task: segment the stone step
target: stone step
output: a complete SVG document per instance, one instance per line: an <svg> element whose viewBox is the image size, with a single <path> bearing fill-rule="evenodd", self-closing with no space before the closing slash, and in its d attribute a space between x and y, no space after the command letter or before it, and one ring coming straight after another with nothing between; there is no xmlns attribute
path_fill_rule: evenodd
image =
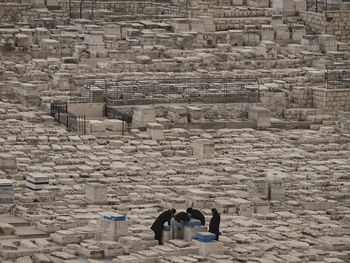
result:
<svg viewBox="0 0 350 263"><path fill-rule="evenodd" d="M16 237L20 239L38 238L42 238L49 237L49 233L44 232L29 226L18 226L20 227L16 227Z"/></svg>
<svg viewBox="0 0 350 263"><path fill-rule="evenodd" d="M28 221L24 219L17 217L5 214L1 214L0 217L0 222L5 223L7 223L13 225L15 227L21 227L28 226L30 225Z"/></svg>

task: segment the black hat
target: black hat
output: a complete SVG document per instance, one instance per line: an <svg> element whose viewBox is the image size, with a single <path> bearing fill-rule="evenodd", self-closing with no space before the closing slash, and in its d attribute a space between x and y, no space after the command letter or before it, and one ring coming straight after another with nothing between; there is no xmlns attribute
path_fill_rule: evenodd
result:
<svg viewBox="0 0 350 263"><path fill-rule="evenodd" d="M189 208L187 208L186 212L189 213L193 210L192 209L191 207Z"/></svg>

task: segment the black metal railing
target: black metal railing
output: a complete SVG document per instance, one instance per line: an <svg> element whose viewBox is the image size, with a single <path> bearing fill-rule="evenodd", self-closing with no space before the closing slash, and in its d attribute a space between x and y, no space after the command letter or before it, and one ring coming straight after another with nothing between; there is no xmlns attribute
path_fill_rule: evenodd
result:
<svg viewBox="0 0 350 263"><path fill-rule="evenodd" d="M327 88L329 89L333 89L350 88L350 62L344 62L342 63L336 63L326 64L326 74Z"/></svg>
<svg viewBox="0 0 350 263"><path fill-rule="evenodd" d="M120 80L112 88L107 91L106 102L109 105L133 105L156 104L179 103L236 103L241 102L256 103L260 101L259 84L258 79L243 79L221 78L177 78L175 79L154 79L132 80Z"/></svg>
<svg viewBox="0 0 350 263"><path fill-rule="evenodd" d="M98 85L84 85L86 86L82 87L78 93L74 93L71 89L70 94L69 104L70 103L104 103L107 95L107 87L101 87Z"/></svg>
<svg viewBox="0 0 350 263"><path fill-rule="evenodd" d="M66 125L67 131L80 133L82 134L86 134L86 119L85 114L81 115L76 115L69 112L68 111L68 106L67 102L64 102L56 101L51 103L50 112L51 112L51 116L60 124Z"/></svg>
<svg viewBox="0 0 350 263"><path fill-rule="evenodd" d="M54 117L56 113L66 113L68 109L68 105L67 102L66 102L54 101L56 102L52 102L50 108L51 112L51 116Z"/></svg>
<svg viewBox="0 0 350 263"><path fill-rule="evenodd" d="M350 11L350 1L348 0L308 0L306 1L306 5L307 11L309 11L319 13L326 11Z"/></svg>
<svg viewBox="0 0 350 263"><path fill-rule="evenodd" d="M230 78L170 78L168 79L149 79L131 80L127 79L114 81L112 85L105 85L103 89L94 90L89 91L85 86L79 94L71 94L70 103L106 103L113 106L130 105L165 104L174 103L205 103L209 104L216 103L256 103L260 102L259 83L258 79Z"/></svg>
<svg viewBox="0 0 350 263"><path fill-rule="evenodd" d="M105 117L112 119L118 119L122 121L122 134L125 134L126 132L130 132L132 120L132 116L129 115L118 110L117 109L107 105L108 104L105 104L104 109L104 113Z"/></svg>
<svg viewBox="0 0 350 263"><path fill-rule="evenodd" d="M132 16L145 19L160 15L167 15L171 17L188 17L188 9L186 9L186 5L174 5L173 1L165 0L154 0L150 1L146 0L107 0L109 1L104 0L103 2L95 0L70 0L68 3L68 11L71 18L86 18L94 20L94 12L98 9L102 9L108 12L113 15L117 16L123 21L123 16ZM125 7L130 3L136 6L138 5L138 12L136 12L131 9L127 13L128 8ZM152 13L148 12L149 8L153 9ZM154 15L153 12L156 10L157 11Z"/></svg>

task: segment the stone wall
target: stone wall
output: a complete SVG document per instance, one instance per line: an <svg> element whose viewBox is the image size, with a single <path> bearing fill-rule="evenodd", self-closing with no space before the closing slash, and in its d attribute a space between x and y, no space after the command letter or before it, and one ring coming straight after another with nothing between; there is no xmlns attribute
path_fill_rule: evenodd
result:
<svg viewBox="0 0 350 263"><path fill-rule="evenodd" d="M305 108L313 107L313 92L311 88L299 87L294 87L291 93L291 102L296 104L300 107L307 107Z"/></svg>
<svg viewBox="0 0 350 263"><path fill-rule="evenodd" d="M315 87L311 88L305 87L293 87L290 93L289 98L290 102L290 106L294 107L298 109L309 108L307 109L322 110L323 112L340 111L350 111L350 89L328 89L321 87ZM286 116L286 111L284 113ZM289 115L293 113L290 112Z"/></svg>
<svg viewBox="0 0 350 263"><path fill-rule="evenodd" d="M335 35L338 41L350 41L350 30L349 32L350 25L350 21L349 19L350 15L350 11L327 11L322 13L308 12L302 12L301 15L305 21L306 29L315 33L322 34L328 34Z"/></svg>
<svg viewBox="0 0 350 263"><path fill-rule="evenodd" d="M257 105L256 103L237 103L215 104L195 104L162 104L154 105L155 113L156 117L160 117L167 118L170 110L173 110L172 106L176 105L178 110L185 110L187 106L193 106L201 109L204 115L202 116L206 119L233 119L248 118L248 112L250 107ZM135 106L118 106L120 107L115 107L118 111L132 117Z"/></svg>
<svg viewBox="0 0 350 263"><path fill-rule="evenodd" d="M301 14L301 16L303 19L304 20L307 31L311 31L318 34L322 34L324 30L325 26L325 22L324 20L323 13L307 12L305 12Z"/></svg>
<svg viewBox="0 0 350 263"><path fill-rule="evenodd" d="M8 3L0 3L0 22L3 23L14 23L19 21L24 11L30 10L31 4Z"/></svg>
<svg viewBox="0 0 350 263"><path fill-rule="evenodd" d="M313 91L313 106L319 109L323 109L325 111L349 111L350 109L350 89L331 89L319 88L315 88Z"/></svg>

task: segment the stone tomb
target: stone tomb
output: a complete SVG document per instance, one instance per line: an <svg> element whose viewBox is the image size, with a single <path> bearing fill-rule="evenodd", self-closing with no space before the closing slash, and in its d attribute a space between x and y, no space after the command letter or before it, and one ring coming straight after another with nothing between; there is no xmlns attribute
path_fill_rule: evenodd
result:
<svg viewBox="0 0 350 263"><path fill-rule="evenodd" d="M91 133L104 132L106 131L106 123L102 121L98 120L90 120L88 121L89 125L88 131Z"/></svg>
<svg viewBox="0 0 350 263"><path fill-rule="evenodd" d="M49 177L41 173L29 173L26 177L26 185L28 189L35 191L42 190L46 188L49 184Z"/></svg>
<svg viewBox="0 0 350 263"><path fill-rule="evenodd" d="M267 175L268 185L268 199L272 201L284 201L285 197L284 184L283 185L284 174L278 171L270 170L272 171L268 171Z"/></svg>
<svg viewBox="0 0 350 263"><path fill-rule="evenodd" d="M154 108L150 106L136 106L133 115L132 122L132 126L135 127L144 127L148 124L146 123L153 123L156 121Z"/></svg>
<svg viewBox="0 0 350 263"><path fill-rule="evenodd" d="M252 201L254 208L254 213L257 214L268 214L269 212L269 202L267 200L263 200L258 198L254 198L250 201Z"/></svg>
<svg viewBox="0 0 350 263"><path fill-rule="evenodd" d="M204 139L202 139L195 141L193 144L193 154L198 158L207 159L211 159L215 158L215 154L214 143L208 140Z"/></svg>
<svg viewBox="0 0 350 263"><path fill-rule="evenodd" d="M107 213L103 213L101 219L100 217L97 221L97 225L96 238L98 240L105 240L118 241L119 237L126 236L128 235L128 224L126 220L125 216L116 213L110 212Z"/></svg>
<svg viewBox="0 0 350 263"><path fill-rule="evenodd" d="M168 111L167 118L168 119L172 122L170 123L179 124L186 124L188 123L187 110L183 107L179 105L172 105L168 107Z"/></svg>
<svg viewBox="0 0 350 263"><path fill-rule="evenodd" d="M236 213L240 216L251 217L253 213L254 209L252 202L241 198L231 198L230 201L235 205L236 209Z"/></svg>
<svg viewBox="0 0 350 263"><path fill-rule="evenodd" d="M215 200L215 206L220 214L229 214L236 213L236 208L234 204L229 200Z"/></svg>
<svg viewBox="0 0 350 263"><path fill-rule="evenodd" d="M30 47L29 37L25 34L24 34L19 33L15 35L15 41L16 45L20 50L27 51Z"/></svg>
<svg viewBox="0 0 350 263"><path fill-rule="evenodd" d="M40 100L39 95L38 97L40 87L37 85L30 83L21 83L19 86L14 89L15 91L16 98L18 99L20 103L24 105L29 106L35 105L40 102Z"/></svg>
<svg viewBox="0 0 350 263"><path fill-rule="evenodd" d="M119 132L117 133L124 132L127 130L127 123L124 121L116 119L106 119L108 120L104 120L106 126L106 130L114 132Z"/></svg>
<svg viewBox="0 0 350 263"><path fill-rule="evenodd" d="M6 153L1 153L0 156L0 169L11 170L17 169L17 166L16 159L13 155Z"/></svg>
<svg viewBox="0 0 350 263"><path fill-rule="evenodd" d="M185 224L184 229L184 240L188 241L188 242L192 241L192 240L196 234L196 233L201 232L207 232L207 228L206 226L202 226L200 221L192 219L193 220L191 220Z"/></svg>
<svg viewBox="0 0 350 263"><path fill-rule="evenodd" d="M255 121L257 123L257 127L260 128L266 128L271 126L271 122L270 118L271 114L269 110L265 108L261 107L251 107L248 114L249 120Z"/></svg>
<svg viewBox="0 0 350 263"><path fill-rule="evenodd" d="M0 179L0 203L13 203L14 201L14 189L12 181L5 179Z"/></svg>
<svg viewBox="0 0 350 263"><path fill-rule="evenodd" d="M215 240L215 235L209 232L200 232L196 234L192 243L194 246L199 247L199 255L201 256L205 256L205 257L211 254L223 254L224 252L224 247L222 242L218 241Z"/></svg>
<svg viewBox="0 0 350 263"><path fill-rule="evenodd" d="M107 186L96 183L89 183L91 184L87 184L86 187L85 196L88 201L94 203L107 203Z"/></svg>
<svg viewBox="0 0 350 263"><path fill-rule="evenodd" d="M261 27L261 31L262 41L273 41L274 39L274 28L270 25L262 25Z"/></svg>
<svg viewBox="0 0 350 263"><path fill-rule="evenodd" d="M182 222L177 222L173 217L170 222L171 224L170 235L170 239L184 239L184 229L185 223L181 221Z"/></svg>
<svg viewBox="0 0 350 263"><path fill-rule="evenodd" d="M205 122L204 113L200 108L192 106L187 106L186 108L187 108L188 113L187 115L189 124L190 123L203 123Z"/></svg>
<svg viewBox="0 0 350 263"><path fill-rule="evenodd" d="M70 230L60 230L50 235L53 241L62 246L66 246L68 244L79 244L82 240L82 239L81 235L77 232Z"/></svg>
<svg viewBox="0 0 350 263"><path fill-rule="evenodd" d="M154 123L148 123L147 126L147 132L151 137L154 140L162 140L164 139L164 135L163 132L164 126L162 124Z"/></svg>
<svg viewBox="0 0 350 263"><path fill-rule="evenodd" d="M273 0L272 3L273 8L277 10L282 12L282 13L286 15L290 15L294 14L295 10L294 1L286 0Z"/></svg>
<svg viewBox="0 0 350 263"><path fill-rule="evenodd" d="M252 197L257 197L263 199L267 199L268 195L268 186L267 179L265 178L254 178L254 179L249 181L248 184L248 191Z"/></svg>

